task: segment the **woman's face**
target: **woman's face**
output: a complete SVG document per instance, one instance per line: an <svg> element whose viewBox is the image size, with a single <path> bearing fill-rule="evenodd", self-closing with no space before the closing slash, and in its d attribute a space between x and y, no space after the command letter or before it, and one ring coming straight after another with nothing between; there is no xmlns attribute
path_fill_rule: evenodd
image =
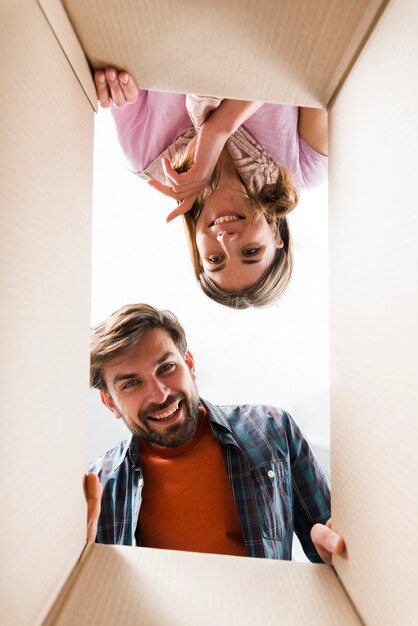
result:
<svg viewBox="0 0 418 626"><path fill-rule="evenodd" d="M242 192L231 189L217 189L207 199L196 223L196 243L204 273L214 281L219 288L229 291L239 291L254 284L273 262L278 247L283 247L283 243L279 236L275 237L273 230L262 214L258 215L247 196Z"/></svg>

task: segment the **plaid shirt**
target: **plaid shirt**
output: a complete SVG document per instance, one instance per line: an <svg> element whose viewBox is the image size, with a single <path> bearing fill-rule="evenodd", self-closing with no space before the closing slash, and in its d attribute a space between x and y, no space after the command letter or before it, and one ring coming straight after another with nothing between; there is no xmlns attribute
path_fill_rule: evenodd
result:
<svg viewBox="0 0 418 626"><path fill-rule="evenodd" d="M201 401L208 413L213 433L220 443L228 475L236 504L245 544L249 556L290 560L292 553L292 536L296 533L308 558L314 562L322 562L310 538L310 528L317 522L324 523L330 518L330 496L328 479L308 443L290 416L280 409L259 405L229 406L214 406L205 401ZM133 435L130 440L122 442L91 464L90 471L98 474L104 489L97 536L98 543L133 545L140 545L140 533L137 529L143 483L143 478L140 460L140 439Z"/></svg>

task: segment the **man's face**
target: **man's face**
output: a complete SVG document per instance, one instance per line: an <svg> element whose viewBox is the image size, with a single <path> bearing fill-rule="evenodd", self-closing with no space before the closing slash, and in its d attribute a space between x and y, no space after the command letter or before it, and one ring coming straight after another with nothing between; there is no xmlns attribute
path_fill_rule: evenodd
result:
<svg viewBox="0 0 418 626"><path fill-rule="evenodd" d="M188 351L183 358L167 331L159 329L153 329L146 332L133 351L113 359L104 368L103 376L108 392L101 392L103 402L117 417L122 419L132 433L149 442L164 447L175 448L188 441L195 434L199 421L199 398L195 383L194 359Z"/></svg>

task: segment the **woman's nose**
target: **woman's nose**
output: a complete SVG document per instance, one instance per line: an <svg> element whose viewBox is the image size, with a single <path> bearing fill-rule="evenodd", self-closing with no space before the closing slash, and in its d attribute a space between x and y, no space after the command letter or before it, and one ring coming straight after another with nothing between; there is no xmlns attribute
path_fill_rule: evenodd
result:
<svg viewBox="0 0 418 626"><path fill-rule="evenodd" d="M227 243L226 242L230 241L235 238L235 240L238 236L238 234L234 232L222 231L220 231L217 235L217 237L218 241Z"/></svg>

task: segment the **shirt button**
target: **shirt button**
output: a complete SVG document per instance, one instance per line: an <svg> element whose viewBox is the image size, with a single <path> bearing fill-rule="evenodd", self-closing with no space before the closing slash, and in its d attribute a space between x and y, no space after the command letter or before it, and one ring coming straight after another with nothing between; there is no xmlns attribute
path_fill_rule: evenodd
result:
<svg viewBox="0 0 418 626"><path fill-rule="evenodd" d="M269 478L274 478L275 474L276 473L272 470L269 470L268 473L267 472Z"/></svg>
<svg viewBox="0 0 418 626"><path fill-rule="evenodd" d="M139 487L142 487L143 483L143 479L141 479L143 478L139 479L138 484Z"/></svg>

